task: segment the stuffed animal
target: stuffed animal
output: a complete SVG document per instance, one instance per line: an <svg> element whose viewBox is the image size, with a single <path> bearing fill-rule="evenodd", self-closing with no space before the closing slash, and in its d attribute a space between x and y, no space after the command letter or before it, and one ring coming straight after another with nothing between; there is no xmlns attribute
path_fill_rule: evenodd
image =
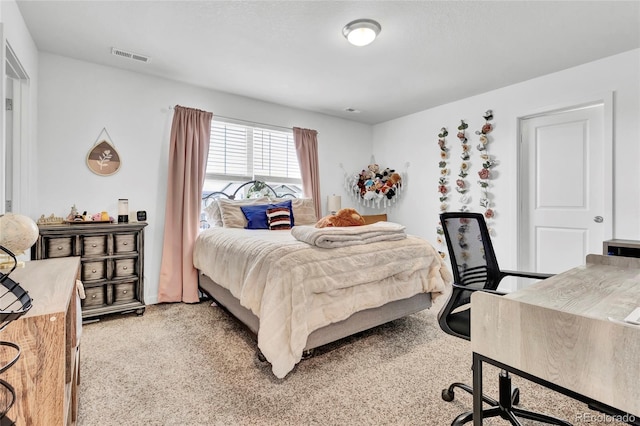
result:
<svg viewBox="0 0 640 426"><path fill-rule="evenodd" d="M365 225L365 220L355 209L351 208L345 208L336 212L335 215L328 215L322 218L317 222L315 226L316 228L333 227L337 227L356 226Z"/></svg>
<svg viewBox="0 0 640 426"><path fill-rule="evenodd" d="M380 172L382 182L386 182L391 173L395 171L387 167L388 168L386 168Z"/></svg>
<svg viewBox="0 0 640 426"><path fill-rule="evenodd" d="M363 198L365 201L377 199L377 195L375 191L371 190L368 190L364 193Z"/></svg>
<svg viewBox="0 0 640 426"><path fill-rule="evenodd" d="M369 165L368 166L368 170L370 178L375 178L377 174L378 174L380 169L378 164L371 164Z"/></svg>
<svg viewBox="0 0 640 426"><path fill-rule="evenodd" d="M401 181L401 175L397 173L391 173L388 178L386 183L391 183L391 185L399 185Z"/></svg>

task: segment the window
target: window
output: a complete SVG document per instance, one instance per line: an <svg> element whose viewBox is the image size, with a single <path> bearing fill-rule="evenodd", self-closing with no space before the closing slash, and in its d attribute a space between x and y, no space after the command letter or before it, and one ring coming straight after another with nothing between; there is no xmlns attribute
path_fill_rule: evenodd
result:
<svg viewBox="0 0 640 426"><path fill-rule="evenodd" d="M294 143L292 131L285 131L224 121L214 120L211 126L211 135L205 182L204 192L220 191L233 192L233 186L251 180L262 180L278 191L281 187L283 192L301 193L301 176Z"/></svg>

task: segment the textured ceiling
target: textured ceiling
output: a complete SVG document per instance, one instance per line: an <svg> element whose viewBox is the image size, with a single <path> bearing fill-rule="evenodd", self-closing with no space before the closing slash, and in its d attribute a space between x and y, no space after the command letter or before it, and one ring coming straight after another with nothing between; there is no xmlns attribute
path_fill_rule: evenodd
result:
<svg viewBox="0 0 640 426"><path fill-rule="evenodd" d="M225 92L368 123L377 123L640 47L640 1L195 1L28 1L16 1L39 50L96 63L159 76ZM370 18L379 21L383 31L374 43L365 47L355 47L348 44L340 32L345 24L357 18ZM110 55L113 47L148 56L153 59L146 64ZM360 113L345 113L346 108L357 109Z"/></svg>

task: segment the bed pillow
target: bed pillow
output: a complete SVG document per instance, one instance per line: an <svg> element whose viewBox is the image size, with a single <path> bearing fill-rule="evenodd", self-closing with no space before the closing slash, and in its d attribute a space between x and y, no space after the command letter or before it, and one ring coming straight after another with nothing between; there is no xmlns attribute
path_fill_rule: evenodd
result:
<svg viewBox="0 0 640 426"><path fill-rule="evenodd" d="M223 198L218 199L217 202L220 210L223 226L226 228L245 228L247 224L247 221L241 209L242 206L261 204L269 202L268 197L257 198L236 200L231 200Z"/></svg>
<svg viewBox="0 0 640 426"><path fill-rule="evenodd" d="M241 209L247 221L247 225L245 227L248 229L269 229L269 225L267 215L267 209L282 207L288 208L291 212L292 208L292 203L290 199L279 203L265 204L242 206ZM294 218L294 214L290 214L292 226L295 220Z"/></svg>
<svg viewBox="0 0 640 426"><path fill-rule="evenodd" d="M286 207L267 208L266 214L269 227L270 230L282 230L291 229L292 226L291 221L291 210Z"/></svg>
<svg viewBox="0 0 640 426"><path fill-rule="evenodd" d="M311 198L301 198L297 199L285 198L272 198L271 202L280 202L286 200L291 200L292 204L292 214L295 219L295 225L315 225L319 219L316 217L314 200Z"/></svg>
<svg viewBox="0 0 640 426"><path fill-rule="evenodd" d="M204 210L207 218L207 222L213 227L222 227L223 223L220 208L218 203L216 199L210 201L210 204L205 207Z"/></svg>

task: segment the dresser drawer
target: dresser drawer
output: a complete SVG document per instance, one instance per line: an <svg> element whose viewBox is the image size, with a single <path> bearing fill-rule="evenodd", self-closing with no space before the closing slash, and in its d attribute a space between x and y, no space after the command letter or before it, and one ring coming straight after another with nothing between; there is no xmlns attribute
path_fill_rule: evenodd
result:
<svg viewBox="0 0 640 426"><path fill-rule="evenodd" d="M48 258L67 257L73 255L73 237L60 237L58 238L47 238L45 242L46 252Z"/></svg>
<svg viewBox="0 0 640 426"><path fill-rule="evenodd" d="M114 295L115 303L124 303L135 299L135 283L122 283L114 285Z"/></svg>
<svg viewBox="0 0 640 426"><path fill-rule="evenodd" d="M81 275L83 281L97 280L106 278L106 263L103 259L102 261L83 262Z"/></svg>
<svg viewBox="0 0 640 426"><path fill-rule="evenodd" d="M82 255L85 256L99 255L103 255L107 254L107 235L99 235L97 236L86 236L82 237Z"/></svg>
<svg viewBox="0 0 640 426"><path fill-rule="evenodd" d="M136 243L136 234L114 234L114 249L115 253L119 253L134 252L137 250Z"/></svg>
<svg viewBox="0 0 640 426"><path fill-rule="evenodd" d="M81 302L81 312L83 321L114 313L121 313L134 311L141 316L145 310L144 297L144 228L148 225L144 222L122 224L105 223L49 225L39 225L39 236L31 252L32 260L67 257L80 257L79 279L83 281L86 297Z"/></svg>
<svg viewBox="0 0 640 426"><path fill-rule="evenodd" d="M135 259L117 259L114 263L114 277L120 278L135 275L136 271L135 270Z"/></svg>
<svg viewBox="0 0 640 426"><path fill-rule="evenodd" d="M84 308L92 307L101 306L105 305L105 289L102 285L98 287L89 287L85 288L85 299L81 299L81 306Z"/></svg>

